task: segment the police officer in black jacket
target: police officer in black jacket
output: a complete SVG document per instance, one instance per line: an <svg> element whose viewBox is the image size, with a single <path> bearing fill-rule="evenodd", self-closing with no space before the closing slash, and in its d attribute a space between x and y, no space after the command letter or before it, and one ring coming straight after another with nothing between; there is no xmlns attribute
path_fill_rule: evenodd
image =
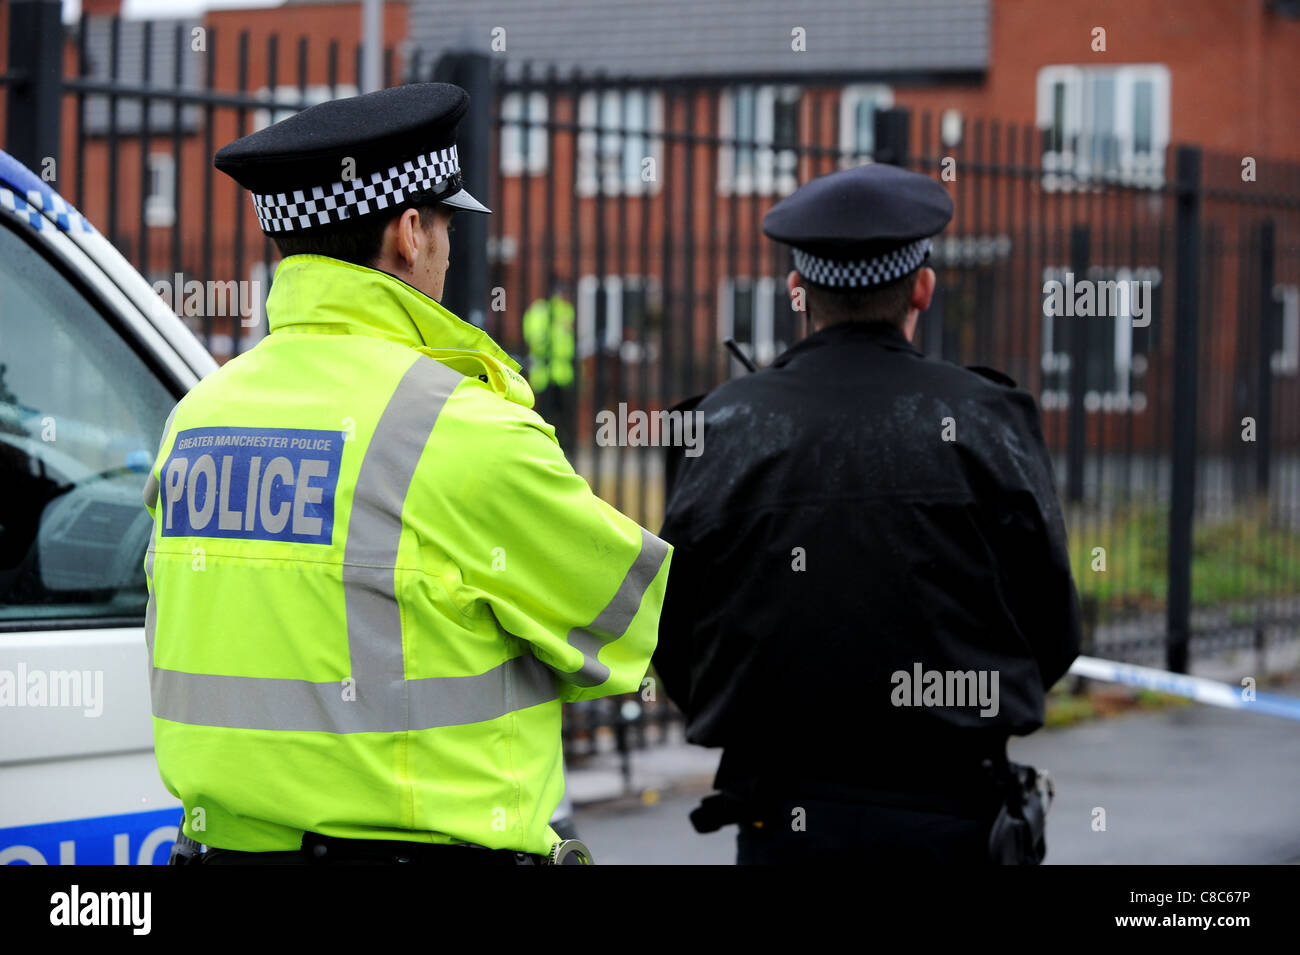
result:
<svg viewBox="0 0 1300 955"><path fill-rule="evenodd" d="M912 342L919 312L929 306L936 275L925 264L934 237L952 217L952 202L942 185L928 177L878 163L844 170L811 181L771 210L762 224L766 235L794 248L789 288L809 334L761 371L726 383L693 406L704 415L703 454L672 460L663 537L676 547L654 664L668 694L686 713L690 742L724 749L712 796L692 816L701 831L736 821L740 863L830 860L909 863L1008 861L990 842L990 829L1002 833L1017 776L1006 758L1006 739L1042 727L1045 691L1066 672L1079 647L1078 602L1069 567L1065 532L1034 399L1003 374L925 359Z"/></svg>

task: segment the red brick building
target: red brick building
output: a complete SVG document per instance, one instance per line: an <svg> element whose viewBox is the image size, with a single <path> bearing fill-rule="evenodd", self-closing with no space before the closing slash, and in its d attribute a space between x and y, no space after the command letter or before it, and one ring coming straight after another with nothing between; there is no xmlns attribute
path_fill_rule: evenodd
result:
<svg viewBox="0 0 1300 955"><path fill-rule="evenodd" d="M638 20L631 4L614 3L574 20L559 3L530 5L530 15L478 1L412 4L412 39L436 49L437 24L462 16L483 49L505 40L498 57L506 80L493 227L497 285L508 293L496 330L505 341L519 342L519 316L555 273L577 303L584 354L619 348L624 357L591 396L597 404L615 394L684 395L729 374L730 361L717 342L732 334L766 362L796 333L784 290L785 254L759 236L760 219L772 203L809 177L873 154L876 110L898 105L910 110L912 163L935 173L944 158L954 159L956 217L938 254L943 293L921 334L928 350L961 361L997 364L1037 391L1047 411L1065 406L1068 350L1041 312L1042 282L1070 268L1070 227L1091 226L1090 266L1099 280L1150 281L1161 314L1153 330L1134 329L1128 315L1088 326L1096 349L1114 356L1088 366L1085 402L1107 444L1158 440L1164 416L1142 413L1169 388L1156 357L1171 341L1175 145L1204 147L1204 183L1250 195L1238 168L1247 157L1260 162L1259 193L1295 190L1267 160L1300 160L1299 75L1286 64L1300 37L1295 5L1258 0L1232 5L1203 0L1179 4L943 0L905 10L880 3L746 4L708 19L670 2ZM1243 410L1237 383L1253 359L1237 345L1257 333L1244 247L1254 225L1241 203L1206 203L1206 313L1216 319L1205 338L1217 372L1207 384L1206 434L1228 436ZM1298 264L1293 251L1278 262L1277 394L1296 399ZM665 371L652 352L667 323L667 342L689 354ZM1279 246L1294 250L1296 222L1283 210ZM559 67L558 88L543 83L547 65ZM526 110L532 136L519 134ZM645 181L647 159L658 174Z"/></svg>
<svg viewBox="0 0 1300 955"><path fill-rule="evenodd" d="M587 402L673 400L730 372L718 340L731 334L765 362L793 337L796 325L783 291L785 254L758 234L762 214L801 180L874 153L877 111L898 105L911 111L911 162L932 172L951 157L958 214L934 260L946 269L942 296L921 336L928 350L959 360L992 360L1037 389L1048 411L1062 402L1066 356L1037 306L1042 280L1069 266L1068 225L1093 225L1091 264L1102 278L1154 278L1167 299L1171 245L1158 240L1171 221L1172 144L1193 143L1220 155L1206 159L1206 175L1224 179L1243 159L1300 161L1300 77L1287 56L1300 42L1298 6L1286 0L1191 0L1178 4L1028 0L937 0L903 7L876 0L819 0L795 10L773 0L699 5L673 0L651 5L622 0L579 7L559 0L522 5L496 0L414 0L385 4L386 81L420 75L446 50L481 49L497 71L490 183L472 184L497 212L490 224L493 301L485 304L488 328L520 352L522 311L554 282L577 306ZM59 183L151 278L268 279L275 252L258 231L247 196L210 167L215 148L283 114L237 107L208 91L308 102L356 91L360 4L321 2L210 12L193 21L121 22L114 41L110 0L86 6L87 19L69 32L64 73L143 88L182 89L193 98L151 100L144 124L141 96L66 96ZM1251 310L1233 249L1250 223L1226 206L1213 224L1226 251L1206 291L1224 324L1213 344L1226 392L1243 358L1235 349ZM1151 397L1136 383L1158 339L1117 324L1097 331L1116 358L1089 369L1089 411L1127 411ZM1277 264L1281 320L1276 368L1294 390L1297 264L1284 254ZM219 316L195 316L218 356L248 346L264 329L235 327ZM1122 197L1069 186L1080 175L1151 188ZM1212 432L1224 431L1240 410L1227 399L1210 403ZM1282 210L1278 248L1294 249L1293 221Z"/></svg>

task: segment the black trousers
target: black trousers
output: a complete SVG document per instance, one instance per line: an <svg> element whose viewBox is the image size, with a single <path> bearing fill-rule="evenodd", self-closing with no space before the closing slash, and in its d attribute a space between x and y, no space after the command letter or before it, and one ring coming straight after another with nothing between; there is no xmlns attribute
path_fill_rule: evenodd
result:
<svg viewBox="0 0 1300 955"><path fill-rule="evenodd" d="M809 799L785 800L781 812L769 813L761 826L742 821L737 840L737 865L780 864L924 865L990 865L987 841L995 812L981 818L964 818L930 811Z"/></svg>

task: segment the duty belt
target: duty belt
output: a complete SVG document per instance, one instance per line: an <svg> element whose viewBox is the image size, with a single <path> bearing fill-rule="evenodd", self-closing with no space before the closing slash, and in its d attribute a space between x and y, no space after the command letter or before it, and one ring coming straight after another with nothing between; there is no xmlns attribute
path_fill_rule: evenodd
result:
<svg viewBox="0 0 1300 955"><path fill-rule="evenodd" d="M493 849L471 844L449 844L419 843L391 840L342 839L305 831L300 849L277 852L249 852L205 847L184 834L177 837L168 865L228 864L235 865L330 865L403 864L481 867L527 865L589 865L593 862L589 849L578 840L565 840L554 845L550 853L544 856L505 849Z"/></svg>
<svg viewBox="0 0 1300 955"><path fill-rule="evenodd" d="M989 860L998 864L1040 864L1045 856L1045 822L1055 796L1054 785L1048 772L1002 759L986 759L980 765L1001 803L991 821L988 839ZM781 801L775 797L746 798L724 791L706 796L690 814L690 821L698 833L711 833L730 823L759 827L772 822L781 815ZM855 798L843 801L963 816L969 814L969 801L953 795L856 790Z"/></svg>

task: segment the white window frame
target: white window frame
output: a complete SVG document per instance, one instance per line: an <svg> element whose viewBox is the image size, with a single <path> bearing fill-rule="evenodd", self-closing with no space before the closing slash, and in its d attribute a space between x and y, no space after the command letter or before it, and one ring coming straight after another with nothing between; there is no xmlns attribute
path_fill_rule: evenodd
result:
<svg viewBox="0 0 1300 955"><path fill-rule="evenodd" d="M525 174L523 108L525 104L525 93L513 92L502 96L500 107L500 129L499 148L501 173L506 176L520 176ZM527 175L538 175L546 173L548 160L548 140L546 123L549 119L547 98L544 93L535 91L527 93Z"/></svg>
<svg viewBox="0 0 1300 955"><path fill-rule="evenodd" d="M580 129L577 139L576 190L581 197L592 197L602 190L605 195L653 195L659 191L663 170L664 101L661 92L643 87L629 87L584 92L579 98L578 121ZM645 104L647 120L645 130L637 129L629 122L629 102L639 101ZM646 147L633 164L636 170L629 168L629 146L639 140ZM654 179L648 181L641 178L645 158L653 159Z"/></svg>
<svg viewBox="0 0 1300 955"><path fill-rule="evenodd" d="M595 275L589 274L580 277L577 287L576 320L576 352L581 359L595 355L597 301L596 292L599 287L603 287L608 309L604 340L600 351L606 353L618 350L622 342L622 289L624 277L610 273L600 282Z"/></svg>
<svg viewBox="0 0 1300 955"><path fill-rule="evenodd" d="M754 155L753 170L741 173L736 170L736 148L729 144L721 145L718 151L718 192L723 195L775 194L787 195L797 187L797 152L792 149L774 150L773 146L775 130L775 108L778 101L799 103L803 91L798 85L780 84L766 84L757 86L749 85L737 88L752 92L754 99ZM719 135L724 141L736 137L736 89L727 89L719 98Z"/></svg>
<svg viewBox="0 0 1300 955"><path fill-rule="evenodd" d="M1270 367L1275 376L1296 376L1300 371L1300 286L1293 284L1278 284L1273 287L1273 299L1281 304L1282 332L1282 347L1280 351L1274 351L1270 357Z"/></svg>
<svg viewBox="0 0 1300 955"><path fill-rule="evenodd" d="M1036 101L1036 124L1041 131L1054 125L1054 86L1062 83L1065 91L1061 149L1044 151L1042 158L1044 188L1053 190L1077 188L1089 177L1117 178L1122 183L1153 188L1163 185L1165 152L1170 139L1170 76L1168 67L1163 64L1132 64L1119 66L1092 66L1054 65L1042 67L1037 76ZM1077 156L1070 147L1070 141L1085 142L1084 136L1088 131L1085 123L1087 78L1108 74L1115 82L1115 135L1118 147L1117 170L1091 169L1091 158L1083 148ZM1151 150L1140 154L1135 151L1134 103L1137 84L1144 81L1152 83Z"/></svg>
<svg viewBox="0 0 1300 955"><path fill-rule="evenodd" d="M176 177L175 158L170 152L156 151L149 154L148 161L150 192L145 201L145 219L147 227L169 227L174 225L176 220ZM156 175L157 185L153 182Z"/></svg>
<svg viewBox="0 0 1300 955"><path fill-rule="evenodd" d="M860 156L857 149L858 135L857 112L861 103L868 100L874 101L876 110L892 108L895 96L891 87L881 84L852 84L844 87L841 92L839 106L839 143L842 167L860 164L872 158L875 151L874 126L872 132L872 152Z"/></svg>
<svg viewBox="0 0 1300 955"><path fill-rule="evenodd" d="M1138 267L1117 269L1090 268L1087 277L1091 281L1113 281L1120 283L1119 310L1113 318L1115 328L1113 361L1116 379L1116 390L1103 392L1091 390L1084 393L1085 410L1091 412L1143 413L1148 403L1143 384L1135 384L1134 378L1144 378L1147 368L1147 356L1133 354L1133 320L1128 293L1130 281L1151 281L1153 290L1162 280L1159 268ZM1071 357L1067 341L1065 350L1057 351L1054 347L1056 317L1046 313L1045 302L1042 312L1041 365L1044 374L1069 373ZM1043 389L1041 403L1044 410L1069 407L1069 389ZM1043 268L1042 282L1055 281L1064 282L1067 269L1061 265ZM1062 318L1066 322L1103 320L1099 316Z"/></svg>

